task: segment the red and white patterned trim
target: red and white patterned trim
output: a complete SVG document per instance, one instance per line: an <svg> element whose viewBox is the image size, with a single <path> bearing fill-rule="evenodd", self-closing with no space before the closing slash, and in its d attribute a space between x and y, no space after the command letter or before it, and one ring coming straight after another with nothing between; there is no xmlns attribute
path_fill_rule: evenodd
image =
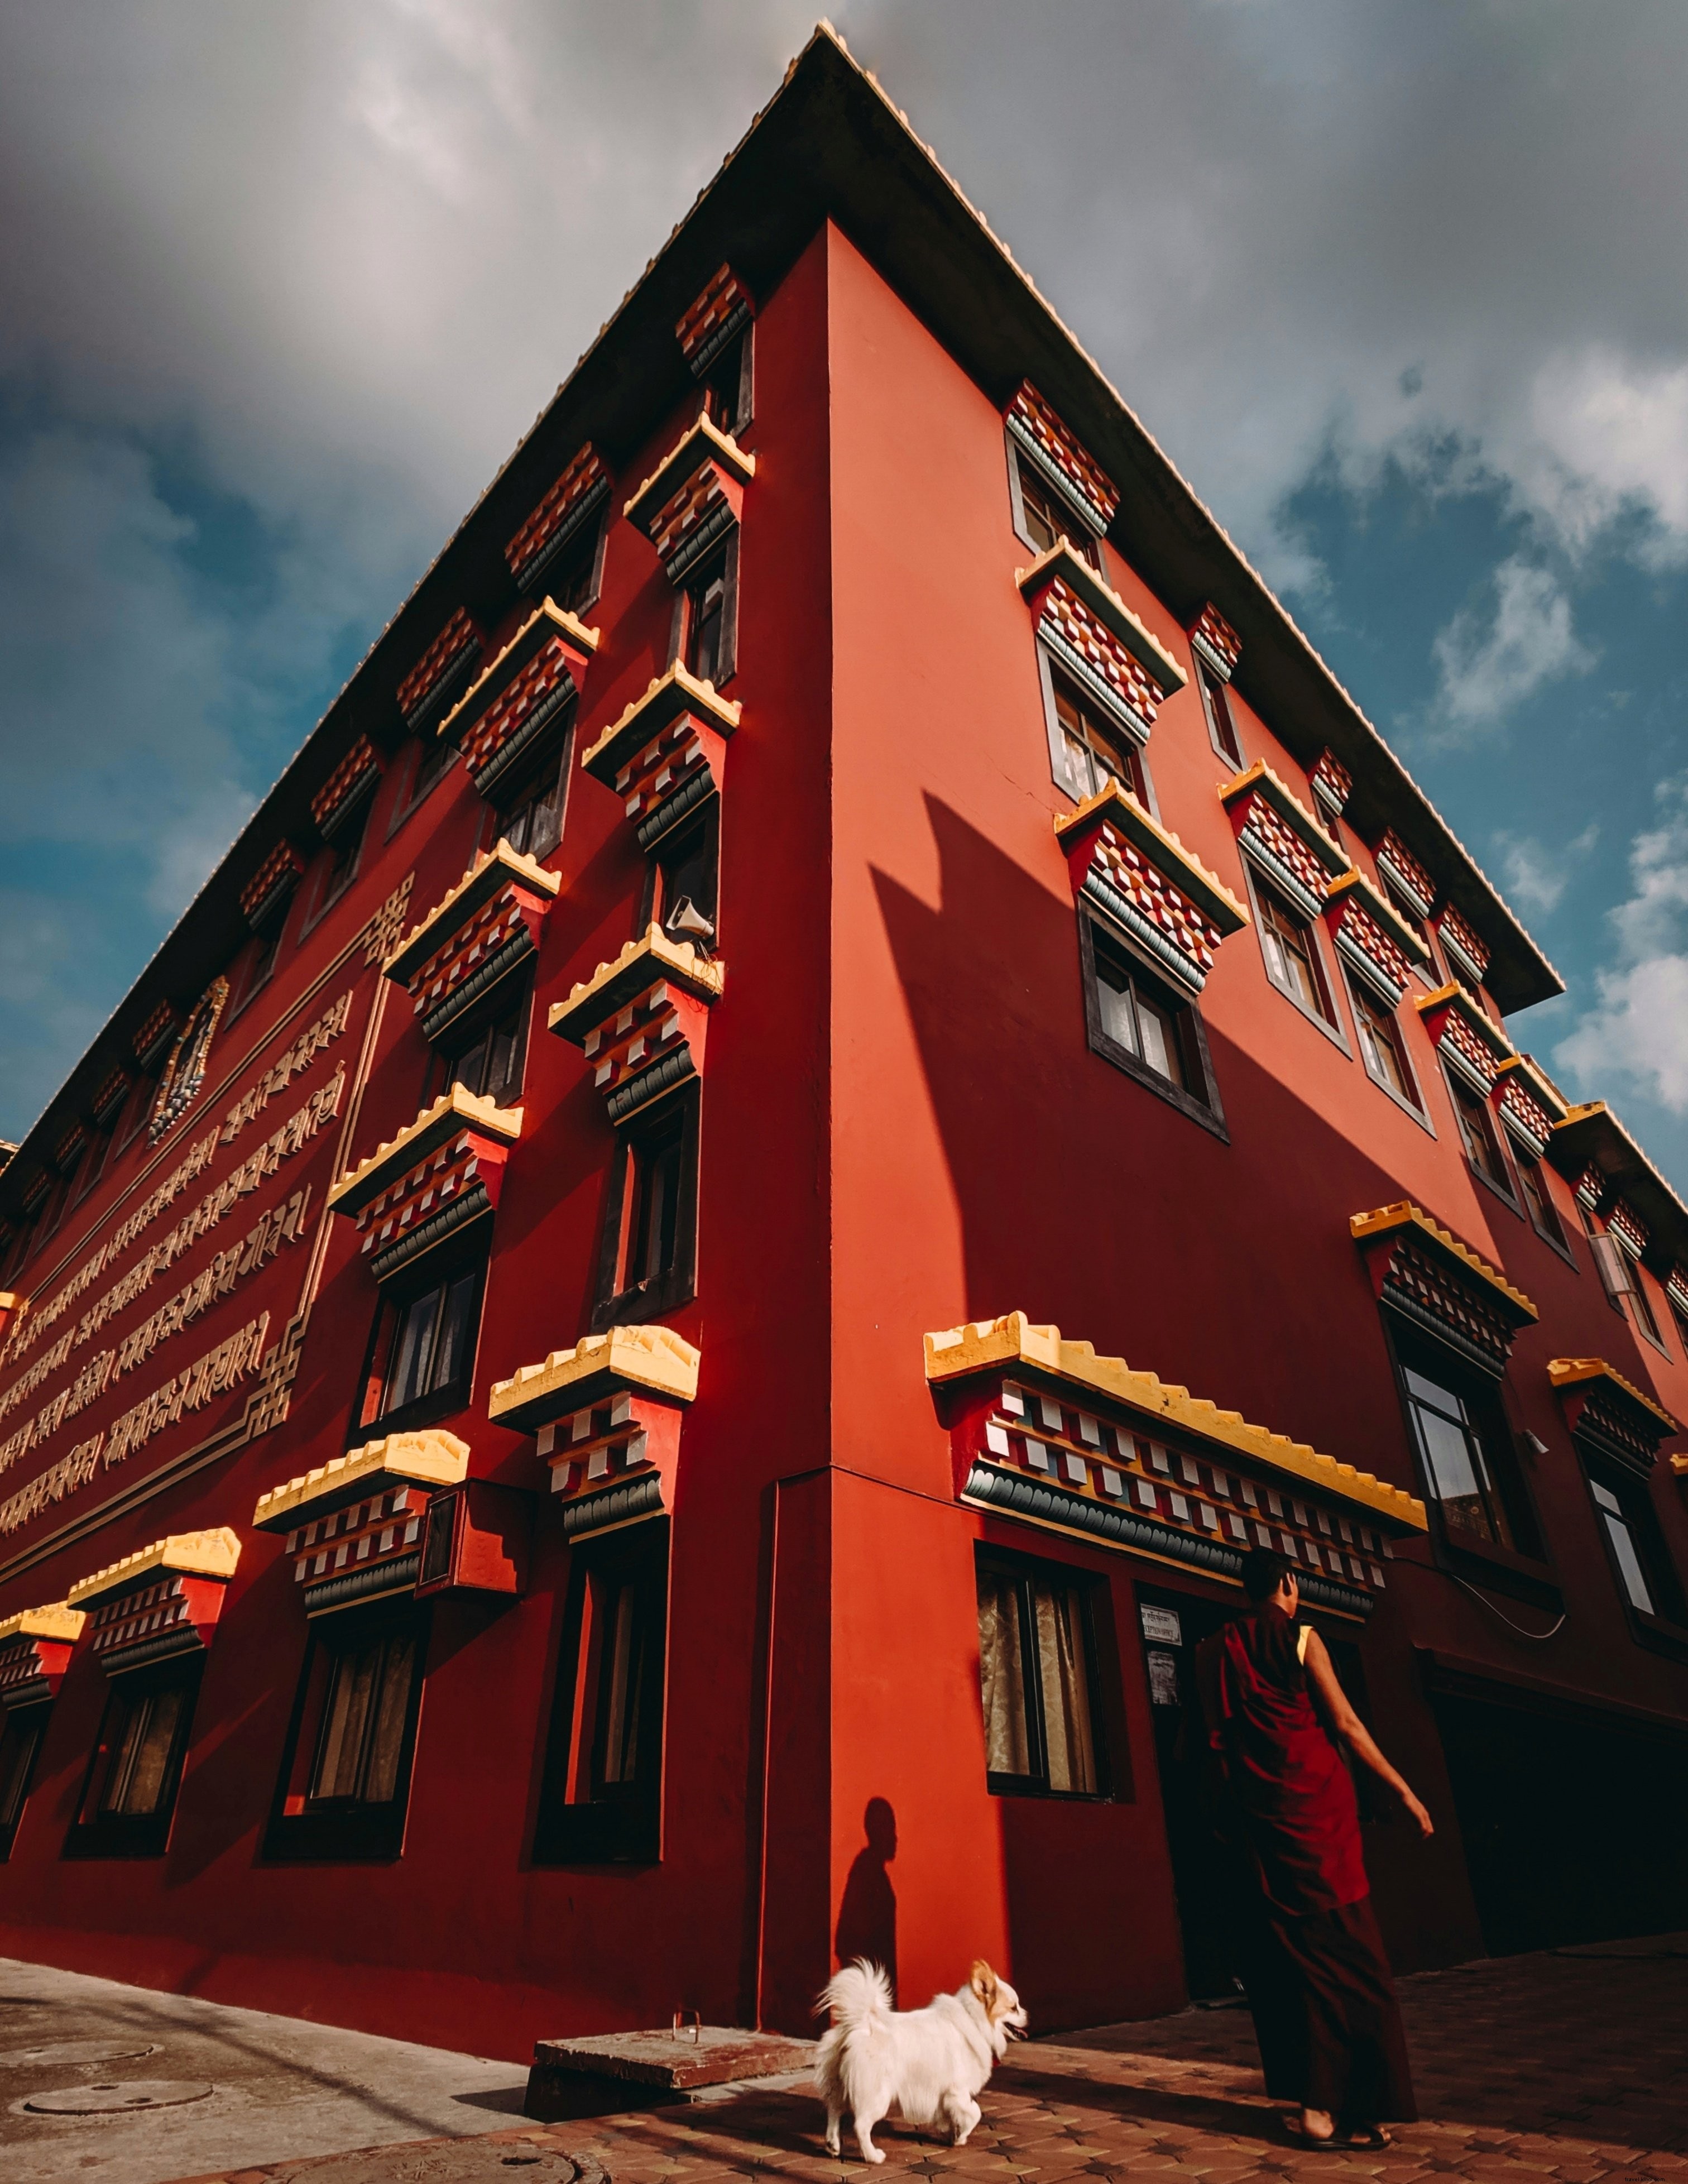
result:
<svg viewBox="0 0 1688 2184"><path fill-rule="evenodd" d="M694 375L703 376L721 350L755 315L755 302L727 265L723 264L676 324L676 333L683 354Z"/></svg>
<svg viewBox="0 0 1688 2184"><path fill-rule="evenodd" d="M1117 509L1120 496L1114 482L1092 458L1028 380L1022 382L1010 404L1004 420L1011 435L1045 471L1053 473L1053 482L1075 501L1099 535L1106 532Z"/></svg>

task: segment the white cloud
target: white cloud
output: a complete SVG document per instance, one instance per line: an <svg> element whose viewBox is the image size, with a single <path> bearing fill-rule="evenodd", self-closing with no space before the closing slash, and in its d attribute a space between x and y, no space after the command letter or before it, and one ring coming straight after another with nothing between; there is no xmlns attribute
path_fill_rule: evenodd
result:
<svg viewBox="0 0 1688 2184"><path fill-rule="evenodd" d="M1617 936L1618 961L1596 975L1596 1004L1554 1051L1557 1066L1593 1094L1602 1093L1609 1078L1624 1078L1674 1116L1688 1115L1688 774L1658 784L1659 824L1636 836L1630 854L1631 894L1607 915Z"/></svg>
<svg viewBox="0 0 1688 2184"><path fill-rule="evenodd" d="M1500 862L1506 894L1522 910L1546 916L1557 909L1577 865L1591 852L1600 838L1600 824L1594 821L1573 840L1557 849L1552 849L1535 838L1497 831L1490 839Z"/></svg>
<svg viewBox="0 0 1688 2184"><path fill-rule="evenodd" d="M1485 615L1471 606L1462 610L1434 641L1432 650L1440 677L1435 710L1446 731L1461 733L1496 724L1543 685L1564 674L1586 672L1593 657L1573 634L1571 602L1551 573L1514 555L1495 571L1493 611Z"/></svg>

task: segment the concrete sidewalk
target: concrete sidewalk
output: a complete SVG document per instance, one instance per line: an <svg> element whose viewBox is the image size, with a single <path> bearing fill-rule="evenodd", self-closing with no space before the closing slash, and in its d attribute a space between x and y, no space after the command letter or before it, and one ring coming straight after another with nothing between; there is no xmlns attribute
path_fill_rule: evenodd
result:
<svg viewBox="0 0 1688 2184"><path fill-rule="evenodd" d="M0 2174L8 2184L63 2184L72 2177L101 2184L164 2184L192 2172L283 2163L382 2143L472 2137L519 2120L526 2075L521 2067L0 1958ZM25 2105L58 2093L103 2114L42 2114ZM107 2106L141 2098L131 2087L169 2088L159 2106Z"/></svg>
<svg viewBox="0 0 1688 2184"><path fill-rule="evenodd" d="M1384 2153L1313 2153L1290 2145L1262 2092L1248 2017L1239 2009L1197 2010L1018 2047L982 2096L984 2120L962 2150L895 2125L880 2127L883 2184L955 2174L959 2184L1079 2184L1079 2179L1202 2179L1202 2184L1274 2184L1337 2176L1403 2184L1460 2176L1474 2184L1688 2184L1688 1936L1476 1964L1404 1981L1401 1987L1423 2120L1396 2129L1396 2145ZM567 2184L860 2184L861 2163L825 2156L813 2094L788 2080L635 2114L540 2127L480 2109L487 2131L456 2114L442 2137L401 2131L401 2114L428 2104L415 2077L384 2084L383 2129L315 2160L261 2152L258 2128L282 2129L287 2103L277 2096L266 2113L253 2082L226 2123L247 2133L240 2159L203 2160L217 2097L145 2120L78 2120L7 2151L3 2173L20 2184L87 2173L136 2184L507 2184L518 2176ZM329 2090L347 2118L379 2050L443 2073L432 2097L442 2108L512 2097L452 2075L480 2069L512 2089L519 2073L240 2011L211 2011L209 2020L233 2020L298 2042L297 2057L328 2041L350 2042ZM122 2131L139 2153L146 2127L170 2129L177 2167L109 2165L109 2131ZM112 2065L113 2079L161 2070L163 2057ZM308 2103L313 2065L287 2062ZM139 1997L162 2011L204 2007ZM54 2146L58 2166L40 2165Z"/></svg>

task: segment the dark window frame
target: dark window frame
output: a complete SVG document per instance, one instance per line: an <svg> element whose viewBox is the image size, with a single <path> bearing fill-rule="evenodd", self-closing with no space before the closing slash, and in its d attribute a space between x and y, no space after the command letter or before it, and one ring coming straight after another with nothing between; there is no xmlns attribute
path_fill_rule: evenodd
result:
<svg viewBox="0 0 1688 2184"><path fill-rule="evenodd" d="M534 998L533 966L531 957L498 983L432 1043L425 1077L423 1105L427 1106L456 1082L476 1097L492 1097L499 1106L508 1106L521 1099L526 1062L532 1053ZM512 1016L517 1027L503 1075L488 1079L484 1064L492 1059L491 1036ZM473 1085L455 1072L465 1051L477 1045L484 1050L483 1066Z"/></svg>
<svg viewBox="0 0 1688 2184"><path fill-rule="evenodd" d="M1194 674L1212 749L1237 772L1242 771L1247 764L1241 738L1230 703L1228 679L1219 677L1192 647Z"/></svg>
<svg viewBox="0 0 1688 2184"><path fill-rule="evenodd" d="M1011 526L1017 537L1037 556L1051 549L1052 542L1044 544L1036 536L1025 507L1025 488L1028 474L1035 497L1058 515L1064 510L1069 521L1064 529L1057 529L1044 517L1045 526L1054 530L1056 538L1067 535L1075 553L1106 581L1101 538L1072 503L1057 488L1008 433L1004 432L1007 449Z"/></svg>
<svg viewBox="0 0 1688 2184"><path fill-rule="evenodd" d="M403 1856L423 1696L429 1669L430 1607L405 1596L338 1611L312 1619L298 1674L281 1763L259 1853L263 1863L393 1863ZM314 1797L308 1788L320 1766L337 1657L398 1636L409 1637L415 1651L393 1798L381 1802Z"/></svg>
<svg viewBox="0 0 1688 2184"><path fill-rule="evenodd" d="M1561 1602L1546 1534L1525 1471L1505 1378L1463 1357L1452 1346L1385 1306L1382 1313L1407 1440L1430 1524L1432 1555L1442 1569L1532 1602L1556 1608ZM1517 1546L1480 1537L1449 1524L1406 1377L1408 1368L1435 1379L1483 1412L1478 1425L1479 1446Z"/></svg>
<svg viewBox="0 0 1688 2184"><path fill-rule="evenodd" d="M1491 1104L1464 1084L1444 1057L1439 1057L1460 1147L1469 1174L1522 1218L1527 1218L1513 1178L1509 1146ZM1464 1123L1469 1118L1496 1156L1499 1176L1490 1174L1473 1156Z"/></svg>
<svg viewBox="0 0 1688 2184"><path fill-rule="evenodd" d="M1087 1805L1129 1800L1128 1769L1123 1770L1124 1792L1115 1789L1123 1771L1116 1763L1114 1747L1124 1748L1117 1696L1105 1668L1105 1658L1117 1663L1117 1645L1103 1646L1104 1635L1112 1641L1111 1605L1106 1576L1081 1567L1000 1546L992 1540L974 1541L975 1595L987 1574L1022 1587L1021 1622L1023 1656L1021 1676L1028 1750L1033 1763L1024 1776L990 1770L988 1746L984 1751L986 1789L992 1797L1022 1797L1063 1805ZM1051 1786L1040 1680L1035 1673L1031 1619L1023 1607L1030 1586L1039 1582L1059 1587L1077 1596L1084 1646L1089 1730L1096 1784L1090 1789L1060 1789ZM976 1627L974 1635L979 1646L981 1704L983 1697L983 1648Z"/></svg>
<svg viewBox="0 0 1688 2184"><path fill-rule="evenodd" d="M224 1018L225 1028L238 1019L272 981L279 963L292 896L264 927L256 930L235 962L230 982L233 997Z"/></svg>
<svg viewBox="0 0 1688 2184"><path fill-rule="evenodd" d="M1355 1028L1356 1043L1368 1078L1433 1137L1436 1135L1407 1047L1399 1004L1393 1007L1361 975L1345 963L1341 967ZM1368 1011L1387 1018L1393 1036L1390 1044L1411 1092L1402 1095L1374 1065L1367 1034L1370 1021Z"/></svg>
<svg viewBox="0 0 1688 2184"><path fill-rule="evenodd" d="M490 1215L483 1215L383 1284L359 1384L362 1394L348 1412L347 1446L356 1446L376 1429L386 1435L411 1431L435 1424L467 1407L472 1395L488 1277L492 1222ZM465 1273L477 1278L462 1366L459 1374L399 1407L383 1408L393 1374L404 1312L412 1302L431 1292L447 1291Z"/></svg>
<svg viewBox="0 0 1688 2184"><path fill-rule="evenodd" d="M203 1674L204 1653L198 1651L111 1677L103 1715L62 1854L68 1859L154 1858L164 1855L179 1802ZM181 1691L185 1697L173 1730L158 1802L151 1812L142 1814L112 1814L100 1811L118 1744L131 1709L171 1689Z"/></svg>
<svg viewBox="0 0 1688 2184"><path fill-rule="evenodd" d="M1606 1555L1618 1601L1624 1613L1634 1641L1648 1650L1664 1652L1680 1660L1688 1659L1688 1596L1653 1502L1650 1481L1591 1445L1582 1435L1572 1435L1584 1478L1591 1516ZM1647 1609L1635 1600L1609 1521L1613 1513L1628 1532L1643 1582L1654 1604ZM1600 1496L1602 1488L1619 1504L1616 1513L1603 1507Z"/></svg>
<svg viewBox="0 0 1688 2184"><path fill-rule="evenodd" d="M694 1078L653 1102L618 1128L605 1202L590 1331L600 1334L613 1326L655 1318L690 1301L697 1292L701 1115L701 1084ZM628 1195L638 1181L638 1155L641 1141L677 1127L681 1143L675 1252L671 1264L657 1276L630 1283L621 1282L632 1212Z"/></svg>
<svg viewBox="0 0 1688 2184"><path fill-rule="evenodd" d="M360 874L380 783L380 776L372 779L359 797L355 807L343 816L326 840L311 878L310 906L302 923L298 939L301 943L354 885Z"/></svg>
<svg viewBox="0 0 1688 2184"><path fill-rule="evenodd" d="M571 699L554 728L549 723L538 751L514 768L510 783L499 783L489 798L489 810L482 827L482 845L488 849L504 838L517 854L528 855L542 865L559 852L566 821L574 754L577 702ZM536 835L530 822L536 811L548 808L551 815L544 833Z"/></svg>
<svg viewBox="0 0 1688 2184"><path fill-rule="evenodd" d="M0 1727L0 1863L8 1861L27 1807L53 1711L53 1701L41 1700L26 1706L6 1708Z"/></svg>
<svg viewBox="0 0 1688 2184"><path fill-rule="evenodd" d="M654 844L649 853L635 937L642 936L654 921L668 932L668 921L688 898L716 929L706 939L694 933L670 933L671 939L688 941L712 955L719 946L721 849L721 797L711 794ZM681 854L701 835L703 852L701 867L705 900L700 904L692 887L676 895L675 865L683 872L693 860L682 860Z"/></svg>
<svg viewBox="0 0 1688 2184"><path fill-rule="evenodd" d="M747 322L700 376L699 415L707 415L716 427L735 439L754 421L755 375L755 320ZM736 387L731 400L721 400L723 389L736 377Z"/></svg>
<svg viewBox="0 0 1688 2184"><path fill-rule="evenodd" d="M657 1864L662 1856L671 1552L671 1527L667 1517L652 1517L613 1531L578 1540L571 1549L532 1851L534 1865ZM614 1668L603 1653L604 1596L613 1588L616 1602L636 1587L632 1607L639 1648L638 1730L632 1786L613 1789L592 1779L602 1769L606 1682ZM576 1752L577 1724L591 1747L588 1754ZM569 1796L570 1785L581 1788L584 1769L586 1795ZM586 1616L589 1596L594 1607L590 1629Z"/></svg>
<svg viewBox="0 0 1688 2184"><path fill-rule="evenodd" d="M1518 1180L1521 1212L1538 1236L1575 1272L1581 1272L1571 1247L1569 1232L1552 1197L1550 1179L1554 1172L1548 1162L1535 1156L1514 1137L1509 1145L1513 1173ZM1538 1194L1552 1225L1545 1225L1537 1210Z"/></svg>
<svg viewBox="0 0 1688 2184"><path fill-rule="evenodd" d="M559 607L580 617L591 611L601 595L609 531L609 501L602 508L582 523L578 534L558 550L555 560L546 568L543 581L533 585L534 591L542 591ZM571 586L560 580L565 573L571 575L583 565L586 572L575 597L570 597Z"/></svg>
<svg viewBox="0 0 1688 2184"><path fill-rule="evenodd" d="M395 800L384 838L389 842L444 780L461 756L456 745L432 727L425 735L411 737L412 749L408 778Z"/></svg>
<svg viewBox="0 0 1688 2184"><path fill-rule="evenodd" d="M1228 1145L1228 1132L1199 1002L1194 996L1177 993L1172 983L1111 925L1089 910L1081 908L1078 919L1082 989L1088 1047L1094 1053ZM1103 956L1117 956L1132 978L1141 983L1162 1007L1176 1010L1186 1074L1201 1077L1204 1089L1197 1094L1167 1078L1112 1037L1106 1028L1100 990L1099 940Z"/></svg>
<svg viewBox="0 0 1688 2184"><path fill-rule="evenodd" d="M113 1133L113 1152L114 1157L122 1156L141 1134L156 1095L158 1078L140 1071L125 1110L119 1118Z"/></svg>
<svg viewBox="0 0 1688 2184"><path fill-rule="evenodd" d="M1337 997L1338 988L1326 957L1320 921L1307 917L1256 866L1245 852L1241 860L1250 897L1257 944L1268 984L1351 1060L1352 1053ZM1329 1014L1311 1008L1294 984L1278 974L1266 937L1267 924L1263 905L1269 904L1275 916L1286 921L1306 937L1307 960Z"/></svg>
<svg viewBox="0 0 1688 2184"><path fill-rule="evenodd" d="M1050 657L1046 647L1039 642L1037 649L1052 781L1076 805L1099 792L1109 778L1116 781L1156 818L1160 813L1145 749L1123 725L1110 722L1104 707ZM1079 785L1070 761L1073 741L1082 741L1092 786ZM1059 716L1062 701L1077 712L1082 735L1075 739ZM1117 770L1095 754L1098 741L1121 760Z"/></svg>
<svg viewBox="0 0 1688 2184"><path fill-rule="evenodd" d="M738 646L739 534L735 524L725 542L705 555L696 567L688 571L676 590L670 646L670 666L679 661L692 673L693 626L696 594L706 590L718 570L723 588L715 675L707 678L717 690L723 690L736 672Z"/></svg>

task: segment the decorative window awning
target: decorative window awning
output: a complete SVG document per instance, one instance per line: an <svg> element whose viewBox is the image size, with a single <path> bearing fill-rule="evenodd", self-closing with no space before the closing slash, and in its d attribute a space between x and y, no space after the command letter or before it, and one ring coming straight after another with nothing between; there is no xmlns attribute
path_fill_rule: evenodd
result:
<svg viewBox="0 0 1688 2184"><path fill-rule="evenodd" d="M382 1281L471 1222L496 1210L509 1150L521 1133L523 1109L505 1110L454 1084L408 1126L334 1184L326 1200L331 1210L355 1220L373 1275Z"/></svg>
<svg viewBox="0 0 1688 2184"><path fill-rule="evenodd" d="M490 850L481 853L461 880L410 932L383 964L383 975L407 988L425 1037L433 1041L535 951L545 917L560 889L560 878L501 838Z"/></svg>
<svg viewBox="0 0 1688 2184"><path fill-rule="evenodd" d="M677 662L605 729L581 759L584 769L623 799L627 816L636 823L640 849L648 852L673 825L722 787L727 740L738 727L742 709Z"/></svg>
<svg viewBox="0 0 1688 2184"><path fill-rule="evenodd" d="M745 485L755 476L757 459L705 415L699 418L625 504L624 515L654 543L670 583L678 585L696 562L740 522Z"/></svg>
<svg viewBox="0 0 1688 2184"><path fill-rule="evenodd" d="M1553 1084L1527 1056L1516 1055L1501 1064L1496 1077L1496 1107L1500 1117L1531 1159L1539 1161L1546 1156L1555 1126L1566 1116L1565 1104Z"/></svg>
<svg viewBox="0 0 1688 2184"><path fill-rule="evenodd" d="M1162 702L1186 682L1183 670L1128 606L1063 538L1016 577L1033 615L1037 636L1054 660L1139 743L1147 741Z"/></svg>
<svg viewBox="0 0 1688 2184"><path fill-rule="evenodd" d="M89 1129L85 1123L77 1121L60 1137L54 1148L53 1164L61 1174L68 1173L79 1163L90 1141Z"/></svg>
<svg viewBox="0 0 1688 2184"><path fill-rule="evenodd" d="M38 1703L55 1697L74 1648L86 1622L86 1613L59 1602L14 1614L0 1622L0 1705L11 1708Z"/></svg>
<svg viewBox="0 0 1688 2184"><path fill-rule="evenodd" d="M25 1187L21 1201L23 1211L28 1215L34 1216L44 1203L53 1186L53 1178L49 1171L43 1169L38 1171Z"/></svg>
<svg viewBox="0 0 1688 2184"><path fill-rule="evenodd" d="M412 733L420 733L427 722L438 716L465 686L483 649L482 633L465 609L458 608L398 687L396 697L406 726Z"/></svg>
<svg viewBox="0 0 1688 2184"><path fill-rule="evenodd" d="M703 377L720 354L753 318L755 307L750 293L724 263L677 323L676 334L688 366L695 376Z"/></svg>
<svg viewBox="0 0 1688 2184"><path fill-rule="evenodd" d="M1317 805L1331 822L1340 819L1345 811L1352 789L1352 777L1349 771L1328 748L1322 751L1308 777Z"/></svg>
<svg viewBox="0 0 1688 2184"><path fill-rule="evenodd" d="M1072 502L1099 537L1106 533L1118 507L1119 493L1111 479L1094 460L1028 380L1020 385L1004 416L1008 434L1064 497Z"/></svg>
<svg viewBox="0 0 1688 2184"><path fill-rule="evenodd" d="M1435 884L1429 873L1411 853L1393 829L1387 830L1373 852L1380 871L1421 918L1429 919L1435 902Z"/></svg>
<svg viewBox="0 0 1688 2184"><path fill-rule="evenodd" d="M1216 877L1122 788L1111 780L1105 788L1053 822L1066 858L1076 897L1095 906L1181 985L1195 994L1202 990L1221 941L1249 923L1246 910Z"/></svg>
<svg viewBox="0 0 1688 2184"><path fill-rule="evenodd" d="M1680 1421L1601 1358L1554 1358L1547 1367L1549 1380L1559 1397L1570 1433L1644 1478L1652 1469L1660 1441L1685 1430ZM1674 1468L1685 1468L1682 1458L1672 1458Z"/></svg>
<svg viewBox="0 0 1688 2184"><path fill-rule="evenodd" d="M1407 990L1412 970L1423 968L1430 960L1429 949L1418 932L1404 920L1386 897L1357 869L1351 869L1329 884L1323 911L1335 948L1347 964L1385 999L1390 1009L1398 1006Z"/></svg>
<svg viewBox="0 0 1688 2184"><path fill-rule="evenodd" d="M1188 633L1192 649L1214 676L1228 683L1234 673L1240 659L1240 640L1235 631L1212 602L1206 604Z"/></svg>
<svg viewBox="0 0 1688 2184"><path fill-rule="evenodd" d="M162 1000L153 1006L132 1037L131 1046L138 1064L144 1070L150 1069L161 1057L180 1027L181 1017L174 1004L168 1000Z"/></svg>
<svg viewBox="0 0 1688 2184"><path fill-rule="evenodd" d="M1606 1217L1608 1231L1638 1260L1646 1253L1651 1234L1646 1226L1620 1196L1613 1199L1607 1209Z"/></svg>
<svg viewBox="0 0 1688 2184"><path fill-rule="evenodd" d="M1320 916L1333 883L1350 871L1350 860L1316 818L1265 760L1258 760L1220 788L1219 794L1236 830L1240 847L1310 920Z"/></svg>
<svg viewBox="0 0 1688 2184"><path fill-rule="evenodd" d="M1502 1066L1515 1058L1515 1051L1505 1034L1493 1022L1478 1000L1457 981L1419 998L1416 1003L1432 1041L1451 1070L1485 1100L1492 1095Z"/></svg>
<svg viewBox="0 0 1688 2184"><path fill-rule="evenodd" d="M1665 1272L1664 1284L1669 1300L1677 1312L1688 1318L1688 1271L1679 1262L1672 1262Z"/></svg>
<svg viewBox="0 0 1688 2184"><path fill-rule="evenodd" d="M1379 1301L1423 1328L1490 1373L1504 1372L1517 1330L1539 1317L1533 1301L1484 1260L1410 1201L1350 1217L1351 1232L1365 1253Z"/></svg>
<svg viewBox="0 0 1688 2184"><path fill-rule="evenodd" d="M580 1046L594 1067L594 1083L605 1094L610 1121L618 1123L674 1087L702 1074L709 1011L724 987L725 965L698 953L690 942L673 943L654 922L641 939L628 943L613 962L600 964L590 981L575 984L567 1000L553 1006L548 1019L550 1031Z"/></svg>
<svg viewBox="0 0 1688 2184"><path fill-rule="evenodd" d="M360 734L311 800L311 816L320 833L328 839L359 810L381 775L382 760L367 735Z"/></svg>
<svg viewBox="0 0 1688 2184"><path fill-rule="evenodd" d="M95 1124L103 1129L111 1127L126 1101L134 1083L133 1074L120 1064L110 1071L97 1088L91 1102L91 1111Z"/></svg>
<svg viewBox="0 0 1688 2184"><path fill-rule="evenodd" d="M564 1529L569 1536L625 1524L672 1507L682 1407L695 1399L701 1353L665 1325L622 1325L551 1356L493 1385L487 1409L493 1422L536 1436L538 1456L549 1465L551 1491L562 1498Z"/></svg>
<svg viewBox="0 0 1688 2184"><path fill-rule="evenodd" d="M240 894L240 908L253 931L265 926L291 895L307 866L303 853L289 840L282 839L267 855Z"/></svg>
<svg viewBox="0 0 1688 2184"><path fill-rule="evenodd" d="M424 1529L433 1496L465 1481L471 1451L466 1443L448 1433L436 1429L376 1439L263 1495L256 1504L252 1519L255 1529L283 1535L308 1617L415 1587L422 1563Z"/></svg>
<svg viewBox="0 0 1688 2184"><path fill-rule="evenodd" d="M460 744L466 769L478 794L493 795L511 767L542 746L549 733L561 727L570 704L583 688L586 670L598 647L599 633L548 599L538 606L443 722L439 733Z"/></svg>
<svg viewBox="0 0 1688 2184"><path fill-rule="evenodd" d="M237 1535L227 1527L187 1535L168 1536L71 1585L65 1605L87 1613L92 1651L111 1676L173 1656L206 1650L213 1639L230 1580L238 1563L241 1547Z"/></svg>
<svg viewBox="0 0 1688 2184"><path fill-rule="evenodd" d="M1162 1381L1016 1313L925 1336L925 1369L950 1432L955 1493L965 1501L1235 1581L1248 1548L1267 1546L1291 1558L1310 1602L1362 1617L1383 1585L1390 1540L1426 1529L1423 1504L1401 1490Z"/></svg>
<svg viewBox="0 0 1688 2184"><path fill-rule="evenodd" d="M505 547L505 557L518 588L525 592L536 588L560 552L610 497L611 476L601 458L589 443L580 448Z"/></svg>
<svg viewBox="0 0 1688 2184"><path fill-rule="evenodd" d="M1491 953L1474 928L1451 902L1444 905L1435 919L1435 928L1451 967L1458 976L1473 987L1480 986L1486 974Z"/></svg>

